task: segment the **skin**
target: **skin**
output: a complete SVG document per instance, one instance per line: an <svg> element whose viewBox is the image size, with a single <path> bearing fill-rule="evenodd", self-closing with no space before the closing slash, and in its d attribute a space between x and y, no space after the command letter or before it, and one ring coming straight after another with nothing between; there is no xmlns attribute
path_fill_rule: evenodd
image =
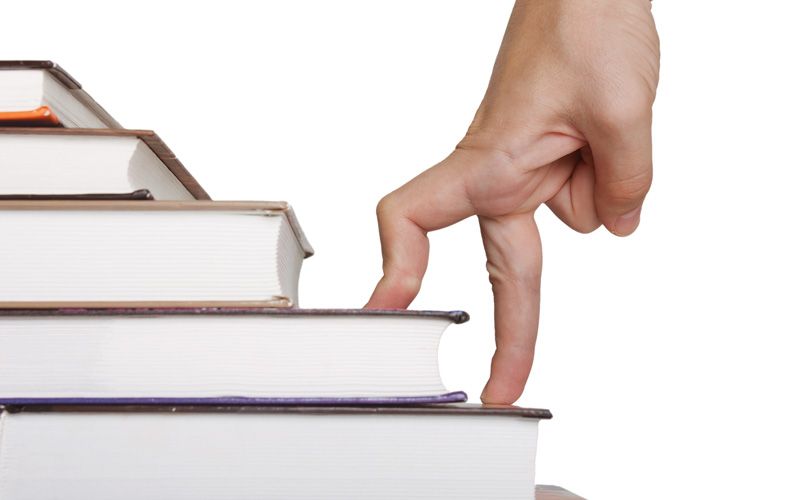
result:
<svg viewBox="0 0 800 500"><path fill-rule="evenodd" d="M511 404L520 397L531 370L538 327L542 262L540 237L533 214L544 203L570 228L586 234L602 225L618 236L628 236L637 228L644 199L652 180L651 121L659 71L659 42L648 0L517 0L484 98L465 136L449 156L382 199L377 208L384 272L368 303L367 308L407 308L419 291L428 262L429 246L427 234L477 214L486 255L489 278L493 290L496 350L492 360L490 377L481 397L484 403Z"/></svg>

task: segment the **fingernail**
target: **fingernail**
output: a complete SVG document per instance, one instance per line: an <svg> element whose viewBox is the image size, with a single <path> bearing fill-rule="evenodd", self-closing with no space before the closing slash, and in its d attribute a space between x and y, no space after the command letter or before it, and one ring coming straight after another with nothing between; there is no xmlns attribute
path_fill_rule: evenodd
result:
<svg viewBox="0 0 800 500"><path fill-rule="evenodd" d="M618 236L626 236L632 233L636 229L639 224L642 207L640 206L635 209L625 214L620 216L616 219L612 233Z"/></svg>
<svg viewBox="0 0 800 500"><path fill-rule="evenodd" d="M483 390L480 396L480 400L483 402L485 402L486 395L488 387L488 384Z"/></svg>

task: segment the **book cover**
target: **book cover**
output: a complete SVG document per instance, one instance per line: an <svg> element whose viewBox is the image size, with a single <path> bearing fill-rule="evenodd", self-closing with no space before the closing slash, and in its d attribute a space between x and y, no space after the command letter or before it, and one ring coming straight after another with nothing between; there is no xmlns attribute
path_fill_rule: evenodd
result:
<svg viewBox="0 0 800 500"><path fill-rule="evenodd" d="M465 403L449 403L430 405L386 405L380 404L370 405L293 405L289 404L281 405L130 405L120 406L116 405L50 404L31 404L19 405L5 404L4 409L10 413L30 412L99 413L168 413L172 414L193 413L280 414L350 415L364 414L377 415L453 415L469 417L492 416L532 418L546 420L552 418L552 413L547 409L519 407L512 405L489 405Z"/></svg>
<svg viewBox="0 0 800 500"><path fill-rule="evenodd" d="M45 194L41 195L33 194L0 194L0 201L5 200L26 200L31 201L54 200L106 200L104 201L117 200L121 201L128 200L155 200L151 192L145 188L127 193L93 193L71 194L57 195L59 194Z"/></svg>
<svg viewBox="0 0 800 500"><path fill-rule="evenodd" d="M0 127L56 127L61 126L60 119L46 106L42 106L36 109L28 111L4 111L0 110Z"/></svg>

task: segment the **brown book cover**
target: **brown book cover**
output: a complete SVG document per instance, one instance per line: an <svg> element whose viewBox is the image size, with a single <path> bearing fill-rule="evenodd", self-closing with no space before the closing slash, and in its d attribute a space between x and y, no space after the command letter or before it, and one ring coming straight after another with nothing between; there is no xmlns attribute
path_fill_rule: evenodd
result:
<svg viewBox="0 0 800 500"><path fill-rule="evenodd" d="M101 106L83 89L80 83L62 68L52 61L40 60L35 61L17 60L15 61L0 61L0 71L7 70L43 70L48 72L58 81L80 102L92 110L103 123L110 128L115 129L119 129L123 127Z"/></svg>
<svg viewBox="0 0 800 500"><path fill-rule="evenodd" d="M140 139L159 159L188 191L193 196L198 200L211 200L208 194L163 141L155 132L148 130L102 129L51 128L31 127L0 127L0 134L18 135L22 134L29 135L59 135L77 137L134 137Z"/></svg>
<svg viewBox="0 0 800 500"><path fill-rule="evenodd" d="M536 500L585 500L585 499L565 489L558 486L548 485L536 485Z"/></svg>

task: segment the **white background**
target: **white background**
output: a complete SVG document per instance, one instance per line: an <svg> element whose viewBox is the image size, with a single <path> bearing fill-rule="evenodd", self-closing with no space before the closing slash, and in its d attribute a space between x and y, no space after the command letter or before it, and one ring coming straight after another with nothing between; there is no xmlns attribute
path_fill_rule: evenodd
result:
<svg viewBox="0 0 800 500"><path fill-rule="evenodd" d="M556 418L543 424L537 469L539 482L560 484L592 499L800 498L800 459L798 267L798 151L800 8L789 2L655 1L654 10L662 41L662 77L655 112L655 180L637 234L621 240L601 230L587 236L571 232L544 208L537 213L544 241L545 269L541 328L534 373L520 404L551 408ZM64 66L126 127L156 129L215 199L285 199L293 203L317 254L306 263L300 284L303 307L362 306L380 274L380 254L373 208L381 196L445 156L462 136L483 94L512 3L506 0L241 2L6 2L0 34L0 59L52 59ZM473 321L450 330L443 344L443 374L450 389L465 389L476 401L487 375L492 348L492 304L476 220L468 220L431 236L433 258L416 309L466 309Z"/></svg>

